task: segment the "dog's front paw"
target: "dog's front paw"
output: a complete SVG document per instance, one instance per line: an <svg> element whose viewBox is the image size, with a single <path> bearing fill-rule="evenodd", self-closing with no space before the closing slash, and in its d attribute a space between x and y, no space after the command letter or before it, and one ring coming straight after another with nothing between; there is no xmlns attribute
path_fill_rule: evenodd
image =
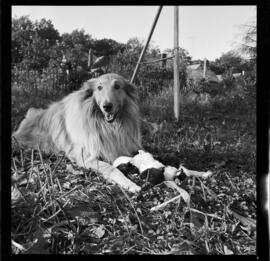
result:
<svg viewBox="0 0 270 261"><path fill-rule="evenodd" d="M140 192L141 188L125 176L124 175L122 172L117 169L116 169L111 173L110 177L111 181L117 184L122 188L129 191L133 193L137 193Z"/></svg>
<svg viewBox="0 0 270 261"><path fill-rule="evenodd" d="M124 188L129 191L133 193L139 193L141 191L141 187L132 182L133 181L127 180L129 181L127 185L126 183L123 188Z"/></svg>

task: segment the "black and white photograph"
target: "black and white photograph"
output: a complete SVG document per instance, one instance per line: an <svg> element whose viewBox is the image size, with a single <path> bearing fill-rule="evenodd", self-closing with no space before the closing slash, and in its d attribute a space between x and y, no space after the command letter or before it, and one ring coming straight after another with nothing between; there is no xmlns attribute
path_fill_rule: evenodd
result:
<svg viewBox="0 0 270 261"><path fill-rule="evenodd" d="M257 5L163 5L117 5L89 6L11 5L11 217L11 254L140 255L257 255L257 176L256 163L257 139Z"/></svg>

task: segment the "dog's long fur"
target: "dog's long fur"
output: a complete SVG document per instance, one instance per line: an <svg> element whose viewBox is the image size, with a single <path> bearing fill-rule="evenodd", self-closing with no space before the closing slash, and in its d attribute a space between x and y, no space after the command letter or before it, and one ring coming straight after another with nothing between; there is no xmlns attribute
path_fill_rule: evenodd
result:
<svg viewBox="0 0 270 261"><path fill-rule="evenodd" d="M138 98L135 87L127 82L124 78L116 74L105 74L96 79L92 79L83 84L81 89L70 94L60 101L52 104L46 109L29 109L25 118L21 123L18 129L13 135L19 143L29 147L37 148L38 145L41 150L47 153L57 153L63 150L68 158L76 162L78 165L88 167L99 171L109 180L117 183L127 189L134 191L138 191L139 187L126 178L121 172L114 168L111 164L117 157L125 155L130 156L135 152L142 148L141 141L139 118ZM102 108L105 99L112 101L118 109L113 123L105 120ZM121 87L118 93L112 86L116 81ZM100 84L104 90L101 95L97 88Z"/></svg>

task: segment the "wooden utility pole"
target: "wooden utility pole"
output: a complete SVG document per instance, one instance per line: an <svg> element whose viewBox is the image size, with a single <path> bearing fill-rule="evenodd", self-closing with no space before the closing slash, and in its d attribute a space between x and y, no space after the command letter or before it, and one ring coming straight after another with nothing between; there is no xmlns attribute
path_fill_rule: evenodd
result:
<svg viewBox="0 0 270 261"><path fill-rule="evenodd" d="M206 79L206 68L207 70L206 65L206 58L204 58L204 62L203 73L203 78Z"/></svg>
<svg viewBox="0 0 270 261"><path fill-rule="evenodd" d="M140 65L141 62L143 58L147 48L150 41L155 28L157 22L161 12L163 6L160 6L158 9L158 10L153 23L149 34L147 40L147 41L141 53L135 68L134 72L130 81L130 83L134 83L133 82L139 69Z"/></svg>
<svg viewBox="0 0 270 261"><path fill-rule="evenodd" d="M178 6L175 6L174 9L174 114L177 121L179 120L180 116L180 87L179 68L179 10Z"/></svg>

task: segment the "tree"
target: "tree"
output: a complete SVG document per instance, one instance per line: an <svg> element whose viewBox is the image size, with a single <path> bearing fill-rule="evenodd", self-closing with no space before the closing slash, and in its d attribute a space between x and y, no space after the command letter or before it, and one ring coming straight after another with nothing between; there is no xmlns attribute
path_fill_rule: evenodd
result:
<svg viewBox="0 0 270 261"><path fill-rule="evenodd" d="M117 42L117 41L110 39L109 39L103 38L105 39L98 40L94 40L93 47L93 51L95 56L99 57L100 56L109 56L117 54L119 51L123 51L125 49L125 45Z"/></svg>
<svg viewBox="0 0 270 261"><path fill-rule="evenodd" d="M144 45L143 41L140 41L137 37L133 37L128 40L126 44L127 48L128 49L132 52L135 53L140 54L144 46Z"/></svg>
<svg viewBox="0 0 270 261"><path fill-rule="evenodd" d="M140 40L136 37L133 37L128 40L126 44L122 44L120 45L121 47L118 52L113 58L111 62L111 71L117 72L121 74L127 78L129 78L132 76L135 66L138 61L139 57L144 46L144 42ZM143 62L149 59L149 60L153 60L159 58L160 58L160 50L156 47L155 47L150 43L146 51ZM152 69L156 67L158 65L157 63L153 63L153 64L142 65L142 66L138 73L138 78L137 76L138 79L143 72L143 71L147 71L148 69Z"/></svg>
<svg viewBox="0 0 270 261"><path fill-rule="evenodd" d="M240 53L248 58L248 60L245 65L246 65L248 71L252 72L255 76L256 75L256 71L257 53L257 29L256 22L257 21L253 20L252 21L245 23L247 24L242 25L243 31L242 39L242 43L239 44L238 50Z"/></svg>
<svg viewBox="0 0 270 261"><path fill-rule="evenodd" d="M183 48L181 48L179 49L180 65L180 71L184 72L186 70L186 66L190 64L192 59L192 58L188 52L188 51ZM171 60L167 60L167 68L171 70L173 70L174 65L172 58ZM165 52L168 53L168 56L174 56L173 49L166 48Z"/></svg>
<svg viewBox="0 0 270 261"><path fill-rule="evenodd" d="M243 70L243 58L238 54L234 51L228 51L227 53L223 53L220 58L216 59L214 63L211 64L211 69L215 69L212 71L223 71L223 73L227 73L240 72Z"/></svg>
<svg viewBox="0 0 270 261"><path fill-rule="evenodd" d="M161 58L161 53L160 49L156 46L151 45L151 42L149 45L149 58L155 59L156 57L156 59Z"/></svg>
<svg viewBox="0 0 270 261"><path fill-rule="evenodd" d="M232 51L230 51L226 53L223 53L219 60L221 64L222 65L226 68L239 68L237 67L241 66L242 58L236 53Z"/></svg>
<svg viewBox="0 0 270 261"><path fill-rule="evenodd" d="M60 36L59 33L54 27L51 21L52 20L47 20L44 18L39 21L36 21L34 25L36 31L41 40L45 40L48 46L51 46L55 44L57 40L60 40Z"/></svg>
<svg viewBox="0 0 270 261"><path fill-rule="evenodd" d="M12 47L11 45L12 51L12 64L21 62L24 57L26 53L26 50L31 40L31 36L33 35L34 30L34 26L32 22L29 18L28 16L22 16L19 18L12 18Z"/></svg>
<svg viewBox="0 0 270 261"><path fill-rule="evenodd" d="M40 71L48 65L50 59L50 55L49 55L51 47L55 44L56 41L60 39L59 32L55 29L50 20L43 19L40 21L35 21L34 23L30 20L28 16L22 16L21 18L12 18L12 62L13 66L19 63L29 70L36 70Z"/></svg>
<svg viewBox="0 0 270 261"><path fill-rule="evenodd" d="M226 67L225 69L224 65L220 63L219 59L214 60L216 61L210 61L209 64L209 69L215 73L215 74L220 75L224 73L225 73Z"/></svg>
<svg viewBox="0 0 270 261"><path fill-rule="evenodd" d="M62 40L60 44L62 48L64 54L67 60L73 64L73 66L81 66L85 69L87 69L88 55L89 49L93 47L93 40L89 34L86 34L84 30L79 30L75 29L77 30L72 31L72 33L65 33L61 36Z"/></svg>
<svg viewBox="0 0 270 261"><path fill-rule="evenodd" d="M256 21L251 21L241 26L245 29L244 30L242 38L242 43L240 43L240 45L238 49L242 54L247 55L250 59L255 61L256 63L257 53L257 30Z"/></svg>

